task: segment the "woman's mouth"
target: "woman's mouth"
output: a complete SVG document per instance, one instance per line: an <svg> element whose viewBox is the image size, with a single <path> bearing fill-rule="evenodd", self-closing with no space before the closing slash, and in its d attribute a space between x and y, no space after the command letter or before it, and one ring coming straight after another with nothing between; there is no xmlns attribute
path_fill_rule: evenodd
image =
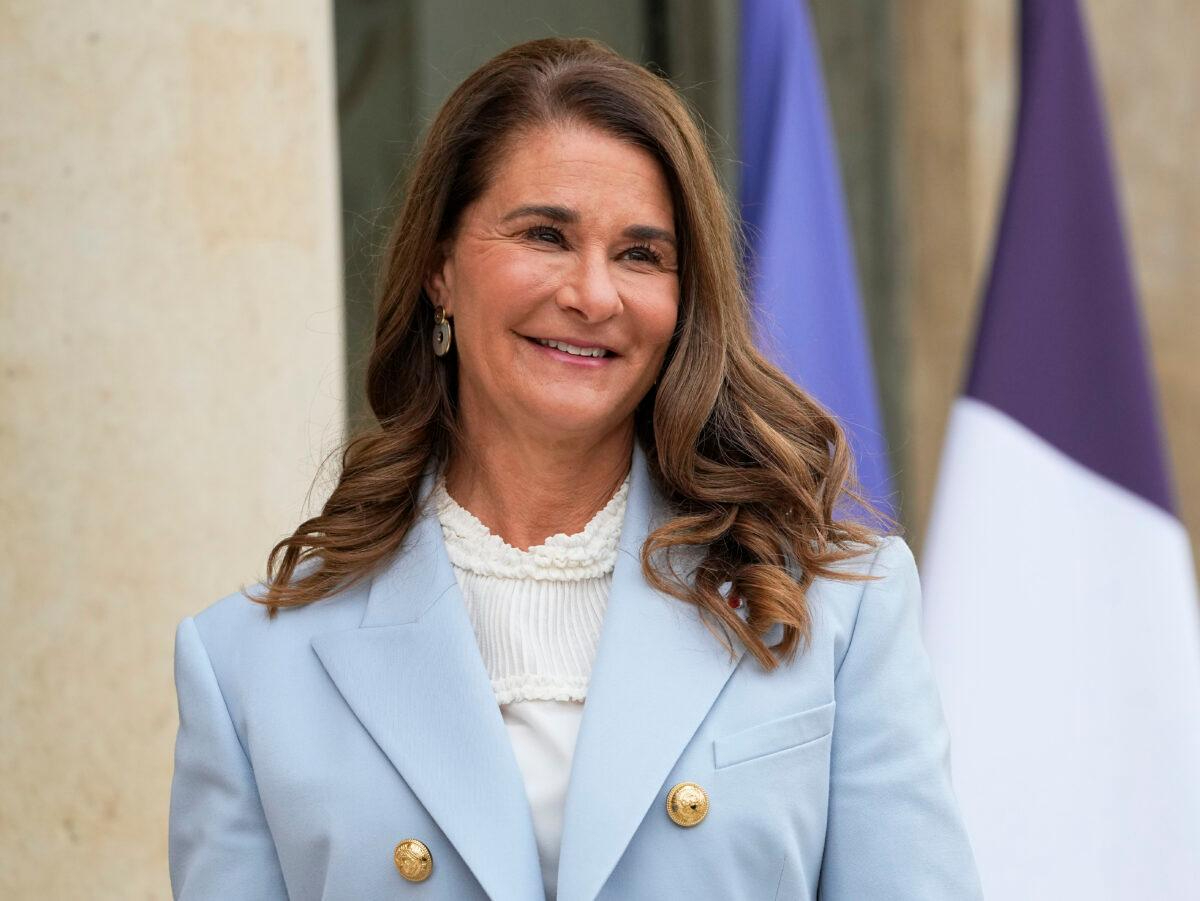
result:
<svg viewBox="0 0 1200 901"><path fill-rule="evenodd" d="M593 368L609 364L618 355L602 347L572 344L568 342L552 339L536 338L525 336L527 340L550 358L577 365L589 366Z"/></svg>

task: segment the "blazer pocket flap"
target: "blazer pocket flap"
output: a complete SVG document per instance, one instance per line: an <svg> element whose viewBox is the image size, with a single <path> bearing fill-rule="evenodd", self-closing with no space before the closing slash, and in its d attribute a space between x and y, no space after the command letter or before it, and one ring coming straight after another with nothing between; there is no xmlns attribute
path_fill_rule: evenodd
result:
<svg viewBox="0 0 1200 901"><path fill-rule="evenodd" d="M713 741L715 768L722 768L801 745L831 733L834 723L835 700L824 704L755 725L737 732L718 737Z"/></svg>

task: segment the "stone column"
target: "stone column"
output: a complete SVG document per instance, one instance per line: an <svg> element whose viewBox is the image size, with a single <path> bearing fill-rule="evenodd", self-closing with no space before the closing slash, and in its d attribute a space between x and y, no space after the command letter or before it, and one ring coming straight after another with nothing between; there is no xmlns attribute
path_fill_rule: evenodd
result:
<svg viewBox="0 0 1200 901"><path fill-rule="evenodd" d="M1016 4L1011 0L903 0L897 19L899 28L901 200L909 258L904 286L908 316L908 416L893 442L907 449L908 471L905 475L906 521L914 548L921 544L936 478L947 414L964 380L982 288L990 257L1009 156L1016 87Z"/></svg>
<svg viewBox="0 0 1200 901"><path fill-rule="evenodd" d="M5 539L0 546L0 756L5 799L0 808L0 895L6 898L119 899L168 898L166 826L176 713L172 673L173 633L178 620L263 575L267 550L323 500L321 485L305 507L306 494L323 454L343 438L344 363L331 12L328 2L80 3L1 1L0 10L0 260L0 501Z"/></svg>

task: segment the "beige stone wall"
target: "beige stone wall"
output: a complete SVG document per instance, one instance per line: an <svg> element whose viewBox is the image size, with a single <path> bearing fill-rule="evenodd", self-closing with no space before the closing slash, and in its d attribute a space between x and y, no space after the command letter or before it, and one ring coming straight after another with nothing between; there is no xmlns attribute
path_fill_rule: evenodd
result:
<svg viewBox="0 0 1200 901"><path fill-rule="evenodd" d="M0 0L0 491L0 673L0 897L7 899L167 899L166 820L176 714L172 674L173 632L178 620L261 575L268 547L298 522L315 466L326 447L341 439L344 358L330 14L327 2L92 3Z"/></svg>
<svg viewBox="0 0 1200 901"><path fill-rule="evenodd" d="M908 284L913 314L910 324L912 377L911 470L913 535L918 544L925 528L949 405L961 387L1006 174L1015 98L1016 3L1004 0L903 0L900 25L903 96L905 199L912 256ZM1200 168L1200 57L1193 46L1200 31L1200 5L1188 0L1086 0L1084 8L1105 97L1111 141L1120 179L1119 189L1149 335L1172 463L1184 518L1200 560L1200 377L1200 297Z"/></svg>
<svg viewBox="0 0 1200 901"><path fill-rule="evenodd" d="M893 439L909 449L910 470L905 474L909 537L919 549L935 484L943 434L950 406L962 387L981 285L985 272L1003 184L1015 98L1013 49L1015 20L1011 0L904 0L898 17L901 81L900 111L903 176L900 181L909 257L907 291L909 359L909 431Z"/></svg>

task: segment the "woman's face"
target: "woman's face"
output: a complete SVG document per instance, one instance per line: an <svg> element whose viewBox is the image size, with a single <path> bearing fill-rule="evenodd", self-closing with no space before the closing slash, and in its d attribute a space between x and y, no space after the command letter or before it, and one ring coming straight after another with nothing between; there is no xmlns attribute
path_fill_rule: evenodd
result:
<svg viewBox="0 0 1200 901"><path fill-rule="evenodd" d="M467 427L484 426L483 434L511 431L539 440L602 436L627 423L658 375L676 323L679 290L674 213L668 186L658 162L646 151L584 125L546 127L512 136L485 193L464 212L443 264L426 282L427 294L450 315L459 364L459 402ZM545 345L548 340L570 345L562 350Z"/></svg>

